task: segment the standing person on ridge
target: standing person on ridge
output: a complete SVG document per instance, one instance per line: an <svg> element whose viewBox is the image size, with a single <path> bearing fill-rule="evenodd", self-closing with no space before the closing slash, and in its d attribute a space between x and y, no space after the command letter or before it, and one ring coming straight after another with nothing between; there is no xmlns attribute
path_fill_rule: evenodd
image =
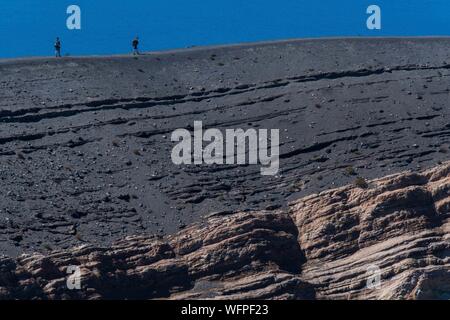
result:
<svg viewBox="0 0 450 320"><path fill-rule="evenodd" d="M55 49L55 56L57 57L61 57L61 42L59 38L60 37L57 37L54 45Z"/></svg>
<svg viewBox="0 0 450 320"><path fill-rule="evenodd" d="M138 48L139 42L139 38L136 36L133 41L132 43L133 49L133 55L138 55L140 54Z"/></svg>

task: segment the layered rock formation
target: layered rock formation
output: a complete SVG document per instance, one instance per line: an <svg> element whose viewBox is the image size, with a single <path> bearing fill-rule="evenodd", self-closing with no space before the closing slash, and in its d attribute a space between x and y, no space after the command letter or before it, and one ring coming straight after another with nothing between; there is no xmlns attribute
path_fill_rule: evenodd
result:
<svg viewBox="0 0 450 320"><path fill-rule="evenodd" d="M368 184L367 189L351 186L329 191L303 199L292 204L291 213L299 232L299 244L308 260L302 266L303 279L315 284L319 297L328 298L428 299L449 298L450 280L450 165L446 164L422 173L403 173L376 180ZM372 266L379 268L383 283L380 289L366 290L367 272Z"/></svg>
<svg viewBox="0 0 450 320"><path fill-rule="evenodd" d="M5 258L0 259L0 298L50 299L73 298L91 299L158 298L181 299L189 298L244 299L450 299L450 164L446 163L424 172L405 172L363 184L351 185L306 197L291 203L288 210L245 212L230 214L214 214L174 235L161 238L129 237L108 248L85 246L44 255L25 255L17 259ZM79 266L81 271L81 290L67 290L67 270L68 266ZM378 268L381 281L378 287L367 286L374 268Z"/></svg>
<svg viewBox="0 0 450 320"><path fill-rule="evenodd" d="M42 253L87 244L105 248L115 241L138 234L171 235L187 225L198 222L207 213L221 211L258 211L277 208L287 210L287 203L299 198L352 183L356 176L373 179L405 170L420 170L449 159L450 113L449 109L450 39L361 39L304 40L185 50L147 54L143 56L43 58L0 62L0 253L13 257L26 253ZM276 176L261 176L260 166L178 166L173 164L170 157L174 145L169 136L178 128L192 129L194 122L200 120L205 128L230 129L280 129L280 173Z"/></svg>

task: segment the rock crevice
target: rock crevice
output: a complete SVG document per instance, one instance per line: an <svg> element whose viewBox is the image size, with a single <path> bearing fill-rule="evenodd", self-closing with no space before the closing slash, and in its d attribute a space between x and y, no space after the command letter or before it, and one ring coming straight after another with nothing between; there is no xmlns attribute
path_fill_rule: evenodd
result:
<svg viewBox="0 0 450 320"><path fill-rule="evenodd" d="M162 237L128 237L107 248L88 246L56 251L49 254L22 255L16 258L0 258L0 299L243 299L448 299L450 295L450 164L446 163L424 172L406 172L371 181L365 189L351 185L309 196L292 202L287 210L262 211L212 215L174 235ZM70 266L79 266L81 275L81 290L69 290L67 286L68 276L67 271ZM381 282L376 288L367 285L374 269L379 273Z"/></svg>

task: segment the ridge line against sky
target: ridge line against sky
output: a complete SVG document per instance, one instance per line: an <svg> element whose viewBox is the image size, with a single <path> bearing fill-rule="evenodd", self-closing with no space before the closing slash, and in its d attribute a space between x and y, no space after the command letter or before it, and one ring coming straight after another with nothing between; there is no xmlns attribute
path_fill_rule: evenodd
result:
<svg viewBox="0 0 450 320"><path fill-rule="evenodd" d="M196 46L225 45L230 44L302 38L327 37L414 36L450 36L450 0L354 0L348 1L326 0L319 1L293 0L270 1L266 0L229 0L225 1L211 0L131 0L127 1L87 0L2 0L0 4L0 58L7 58L33 56L50 56L54 53L53 44L56 37L61 37L63 44L62 55L103 55L127 53L131 51L131 39L138 34L141 40L141 51L158 51ZM366 24L368 7L374 4L381 8L382 24L381 30L369 30ZM66 25L67 9L71 4L81 7L81 30L69 30Z"/></svg>

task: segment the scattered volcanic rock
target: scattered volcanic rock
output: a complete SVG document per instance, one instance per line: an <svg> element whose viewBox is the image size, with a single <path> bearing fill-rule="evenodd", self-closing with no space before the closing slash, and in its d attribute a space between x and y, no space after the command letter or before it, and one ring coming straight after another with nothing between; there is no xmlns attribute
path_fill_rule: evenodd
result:
<svg viewBox="0 0 450 320"><path fill-rule="evenodd" d="M43 58L0 61L0 253L13 257L26 253L46 253L50 249L66 249L83 244L104 247L127 236L168 235L176 233L180 227L198 222L207 213L225 211L256 211L277 208L287 211L287 203L299 198L352 183L358 177L360 187L368 180L407 170L432 167L449 158L450 112L449 107L450 39L360 39L303 40L184 50L146 54L139 56ZM202 120L204 128L280 129L280 173L275 176L261 176L260 166L179 166L172 163L170 156L174 144L169 137L177 128L192 128L194 121Z"/></svg>
<svg viewBox="0 0 450 320"><path fill-rule="evenodd" d="M183 299L215 298L220 299L449 299L450 292L450 162L423 172L404 172L368 182L366 188L350 185L306 197L291 203L288 210L284 210L214 214L174 235L161 238L128 237L108 248L99 248L89 245L47 254L23 255L16 259L3 257L0 261L0 298L51 299L71 298L92 299L156 298ZM67 268L77 265L81 271L81 290L67 290ZM379 287L367 286L372 274L369 270L379 270L380 280Z"/></svg>

